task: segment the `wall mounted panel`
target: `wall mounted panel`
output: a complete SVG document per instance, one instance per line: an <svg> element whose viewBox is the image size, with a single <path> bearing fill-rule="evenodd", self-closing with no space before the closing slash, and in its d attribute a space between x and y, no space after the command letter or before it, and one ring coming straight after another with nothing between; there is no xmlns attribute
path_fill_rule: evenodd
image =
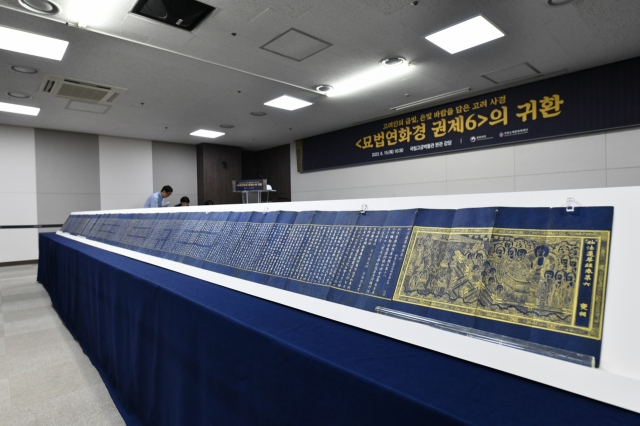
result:
<svg viewBox="0 0 640 426"><path fill-rule="evenodd" d="M142 208L147 197L156 191L153 187L152 145L151 141L145 140L120 138L100 135L99 140L100 168L100 185L101 209L134 208Z"/></svg>

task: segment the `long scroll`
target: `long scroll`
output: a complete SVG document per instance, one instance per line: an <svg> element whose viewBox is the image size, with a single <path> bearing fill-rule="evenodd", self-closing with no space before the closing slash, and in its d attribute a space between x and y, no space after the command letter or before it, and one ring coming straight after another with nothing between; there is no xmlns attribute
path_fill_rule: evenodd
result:
<svg viewBox="0 0 640 426"><path fill-rule="evenodd" d="M414 209L409 210L357 212L304 211L300 212L202 212L71 215L61 231L104 243L301 294L369 311L383 307L574 352L599 357L602 330L608 259L613 211L611 207L577 208L572 213L562 209L496 207L453 210Z"/></svg>

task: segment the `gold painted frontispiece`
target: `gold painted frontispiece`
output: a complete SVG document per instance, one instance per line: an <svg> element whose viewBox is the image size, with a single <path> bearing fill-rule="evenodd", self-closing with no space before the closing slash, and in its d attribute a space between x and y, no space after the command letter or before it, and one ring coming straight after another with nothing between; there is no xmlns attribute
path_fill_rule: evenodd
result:
<svg viewBox="0 0 640 426"><path fill-rule="evenodd" d="M495 228L446 228L414 227L393 297L397 301L467 315L594 339L601 339L610 231L501 229ZM589 251L588 247L597 247L596 253ZM579 302L580 286L585 286ZM589 294L590 301L584 301L584 294ZM588 283L580 278L591 277Z"/></svg>

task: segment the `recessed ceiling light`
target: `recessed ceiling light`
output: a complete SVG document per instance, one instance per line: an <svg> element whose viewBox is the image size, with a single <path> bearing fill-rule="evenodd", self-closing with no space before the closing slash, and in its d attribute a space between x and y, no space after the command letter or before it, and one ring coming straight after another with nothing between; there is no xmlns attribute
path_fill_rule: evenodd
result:
<svg viewBox="0 0 640 426"><path fill-rule="evenodd" d="M34 74L38 73L38 70L33 68L20 66L12 66L11 69L17 72L28 74Z"/></svg>
<svg viewBox="0 0 640 426"><path fill-rule="evenodd" d="M195 136L207 138L211 138L211 139L219 137L224 135L225 133L214 131L201 129L190 133L190 135Z"/></svg>
<svg viewBox="0 0 640 426"><path fill-rule="evenodd" d="M12 51L42 57L57 60L62 59L69 43L69 42L40 35L5 27L0 27L0 49Z"/></svg>
<svg viewBox="0 0 640 426"><path fill-rule="evenodd" d="M23 99L27 99L31 98L31 96L25 93L17 92L8 92L7 95L8 95L15 98Z"/></svg>
<svg viewBox="0 0 640 426"><path fill-rule="evenodd" d="M483 17L480 15L425 37L429 41L441 48L452 54L465 50L504 36L504 33Z"/></svg>
<svg viewBox="0 0 640 426"><path fill-rule="evenodd" d="M5 112L36 116L39 114L40 108L26 106L0 102L0 111Z"/></svg>
<svg viewBox="0 0 640 426"><path fill-rule="evenodd" d="M404 65L406 62L405 58L399 57L395 57L391 58L387 58L380 61L380 65L387 67L395 67Z"/></svg>
<svg viewBox="0 0 640 426"><path fill-rule="evenodd" d="M381 66L377 66L363 73L355 75L334 85L334 89L325 94L329 97L334 97L349 94L393 79L405 73L412 68L408 64L404 58L389 58L379 62ZM389 65L383 64L385 61L390 62Z"/></svg>
<svg viewBox="0 0 640 426"><path fill-rule="evenodd" d="M560 6L568 4L573 2L576 0L548 0L548 5L553 6Z"/></svg>
<svg viewBox="0 0 640 426"><path fill-rule="evenodd" d="M47 14L51 15L59 12L59 7L53 3L47 0L18 0L18 3L23 7L30 11L43 14Z"/></svg>
<svg viewBox="0 0 640 426"><path fill-rule="evenodd" d="M312 103L295 98L285 95L280 97L266 103L264 105L291 111L295 110L312 105Z"/></svg>
<svg viewBox="0 0 640 426"><path fill-rule="evenodd" d="M324 85L324 84L316 87L315 90L318 92L325 94L330 91L333 90L333 87L329 85Z"/></svg>
<svg viewBox="0 0 640 426"><path fill-rule="evenodd" d="M251 112L250 115L260 117L267 115L265 112L261 112L257 111L259 112Z"/></svg>
<svg viewBox="0 0 640 426"><path fill-rule="evenodd" d="M228 129L236 127L234 125L226 124L221 124L220 127L223 128Z"/></svg>

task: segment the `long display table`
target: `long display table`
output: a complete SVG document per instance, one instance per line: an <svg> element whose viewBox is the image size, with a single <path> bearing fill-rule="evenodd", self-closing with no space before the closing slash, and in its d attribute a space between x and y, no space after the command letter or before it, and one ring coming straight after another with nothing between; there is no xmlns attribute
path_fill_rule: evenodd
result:
<svg viewBox="0 0 640 426"><path fill-rule="evenodd" d="M638 414L534 382L310 314L125 257L52 234L41 234L38 280L45 286L59 315L99 371L127 424L319 425L402 424L595 424L640 424Z"/></svg>

